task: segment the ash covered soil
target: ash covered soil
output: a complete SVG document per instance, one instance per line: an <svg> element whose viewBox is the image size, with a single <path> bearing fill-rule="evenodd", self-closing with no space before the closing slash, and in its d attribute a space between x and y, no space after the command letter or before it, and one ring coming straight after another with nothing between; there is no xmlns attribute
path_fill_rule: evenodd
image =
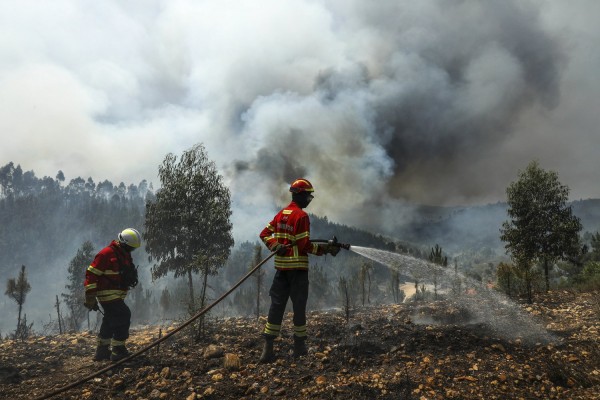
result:
<svg viewBox="0 0 600 400"><path fill-rule="evenodd" d="M298 359L292 358L291 315L286 315L284 334L275 344L279 357L273 364L257 364L263 342L259 334L264 322L248 318L209 319L207 331L200 342L194 342L181 332L145 353L81 385L52 397L58 399L419 399L600 399L600 293L577 294L564 291L554 291L536 298L536 302L519 306L528 316L542 324L550 334L548 340L528 336L525 330L518 337L506 338L487 321L472 322L469 313L452 302L410 303L363 308L354 312L347 324L342 311L309 312L309 355ZM34 399L87 376L111 363L91 361L95 346L95 333L85 332L47 337L35 337L24 342L0 341L0 399ZM159 327L132 329L129 350L136 351L159 337ZM177 326L162 327L163 333Z"/></svg>

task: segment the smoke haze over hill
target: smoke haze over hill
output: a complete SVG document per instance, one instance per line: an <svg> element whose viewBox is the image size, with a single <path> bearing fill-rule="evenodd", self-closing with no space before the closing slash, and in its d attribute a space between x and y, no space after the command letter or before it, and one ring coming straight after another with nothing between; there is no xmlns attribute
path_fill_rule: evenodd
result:
<svg viewBox="0 0 600 400"><path fill-rule="evenodd" d="M387 1L308 0L241 2L206 1L84 2L66 0L49 3L4 0L0 5L0 129L3 138L0 165L12 160L41 175L55 176L58 170L64 170L68 180L78 175L121 182L157 181L157 168L167 152L177 154L201 141L224 175L233 195L236 238L259 231L277 207L288 200L287 184L300 175L311 178L318 192L310 211L347 224L388 232L411 215L409 204L461 205L503 201L506 186L531 159L538 159L542 167L558 171L562 182L572 188L572 198L600 197L597 181L600 159L594 155L599 143L597 110L600 82L597 78L600 4L593 0L571 3L540 1Z"/></svg>

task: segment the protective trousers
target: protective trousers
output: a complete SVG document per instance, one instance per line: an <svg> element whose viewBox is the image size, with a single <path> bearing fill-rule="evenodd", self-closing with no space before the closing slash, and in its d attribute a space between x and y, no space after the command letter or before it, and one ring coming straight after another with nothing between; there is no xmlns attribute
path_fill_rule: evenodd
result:
<svg viewBox="0 0 600 400"><path fill-rule="evenodd" d="M294 335L297 338L306 338L306 306L309 288L308 270L277 270L272 283L269 293L271 300L267 323L265 327L264 334L268 336L278 336L279 334L288 299L291 299L293 307L293 313Z"/></svg>
<svg viewBox="0 0 600 400"><path fill-rule="evenodd" d="M131 315L131 312L129 308L122 299L101 304L104 311L102 322L98 336L102 340L107 340L112 339L118 342L124 342L129 336L129 331Z"/></svg>

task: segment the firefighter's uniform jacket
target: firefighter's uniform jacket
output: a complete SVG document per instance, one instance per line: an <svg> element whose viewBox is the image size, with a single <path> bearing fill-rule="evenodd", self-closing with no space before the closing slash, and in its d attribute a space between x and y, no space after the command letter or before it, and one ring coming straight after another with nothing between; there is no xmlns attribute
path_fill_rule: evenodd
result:
<svg viewBox="0 0 600 400"><path fill-rule="evenodd" d="M129 336L129 331L131 316L130 310L124 301L129 289L122 282L121 270L125 268L133 268L133 261L130 253L121 248L117 241L113 240L110 245L102 249L96 256L87 270L84 284L86 296L95 296L103 307L104 314L97 341L98 345L112 345L114 351L115 347L124 345Z"/></svg>
<svg viewBox="0 0 600 400"><path fill-rule="evenodd" d="M299 207L293 200L288 206L281 210L267 226L263 230L260 234L260 238L271 251L278 243L286 245L291 245L288 249L285 255L275 255L274 262L275 268L279 270L308 269L308 254L323 255L325 250L324 246L310 242L310 223L308 214Z"/></svg>
<svg viewBox="0 0 600 400"><path fill-rule="evenodd" d="M133 266L133 261L130 253L124 250L119 246L118 242L113 240L110 245L104 248L98 253L86 272L86 278L84 283L86 296L96 296L98 300L101 304L111 302L118 300L124 300L127 294L128 288L122 285L121 270L124 268Z"/></svg>
<svg viewBox="0 0 600 400"><path fill-rule="evenodd" d="M307 335L306 330L306 305L308 297L308 276L309 254L318 255L323 255L326 247L310 241L310 223L308 215L293 200L289 205L280 211L259 235L261 239L269 249L273 251L274 247L279 243L289 246L285 255L275 255L274 264L277 270L269 293L271 301L267 322L263 333L268 337L279 336L287 301L291 298L293 309L294 338L305 339Z"/></svg>

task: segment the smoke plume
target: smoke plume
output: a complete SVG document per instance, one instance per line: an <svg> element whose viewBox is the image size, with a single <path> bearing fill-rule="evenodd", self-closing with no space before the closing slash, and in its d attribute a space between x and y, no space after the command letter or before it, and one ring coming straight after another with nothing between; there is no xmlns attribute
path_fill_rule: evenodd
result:
<svg viewBox="0 0 600 400"><path fill-rule="evenodd" d="M12 161L41 175L55 176L62 169L68 180L78 176L136 183L146 178L157 186L157 168L168 151L177 154L201 141L224 175L233 195L236 238L254 237L275 209L288 201L287 185L301 175L313 181L317 195L309 210L339 222L380 231L390 230L410 216L412 204L463 205L504 200L504 189L532 159L538 159L543 167L558 171L564 183L572 188L574 198L597 196L596 173L599 167L596 155L598 116L595 109L600 83L595 77L598 65L598 3L590 0L567 5L555 1L422 1L306 0L242 2L194 1L102 2L91 4L65 0L49 3L4 0L0 6L0 98L1 164Z"/></svg>

